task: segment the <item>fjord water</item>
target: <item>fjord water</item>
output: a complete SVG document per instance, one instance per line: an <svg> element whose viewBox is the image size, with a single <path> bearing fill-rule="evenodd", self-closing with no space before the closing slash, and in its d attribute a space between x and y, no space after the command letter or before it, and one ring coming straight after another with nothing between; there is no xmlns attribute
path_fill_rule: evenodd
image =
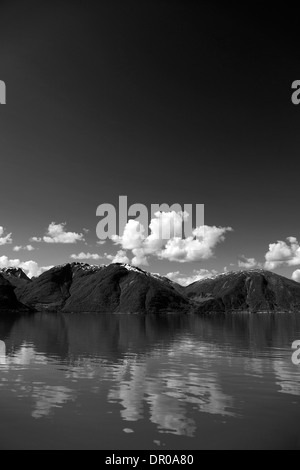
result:
<svg viewBox="0 0 300 470"><path fill-rule="evenodd" d="M0 314L0 449L160 449L300 449L300 367L292 363L292 342L300 339L300 315L230 315L226 316L154 315L143 316L133 315L57 314L41 313L33 315L16 317Z"/></svg>

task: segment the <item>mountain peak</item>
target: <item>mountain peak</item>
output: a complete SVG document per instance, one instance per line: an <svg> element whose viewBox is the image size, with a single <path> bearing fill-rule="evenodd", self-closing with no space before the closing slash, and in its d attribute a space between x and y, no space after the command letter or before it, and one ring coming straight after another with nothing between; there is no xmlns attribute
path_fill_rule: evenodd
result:
<svg viewBox="0 0 300 470"><path fill-rule="evenodd" d="M19 268L9 267L10 268L6 268L0 269L0 273L3 277L5 279L13 286L16 287L20 287L32 282L30 278L25 274L23 270Z"/></svg>
<svg viewBox="0 0 300 470"><path fill-rule="evenodd" d="M9 268L4 268L0 269L0 273L3 274L5 274L9 276L13 276L21 279L25 279L29 281L30 280L28 277L21 268L7 267Z"/></svg>
<svg viewBox="0 0 300 470"><path fill-rule="evenodd" d="M104 268L107 265L91 265L87 263L79 262L74 262L70 264L72 270L92 271L96 271ZM68 265L67 263L66 267Z"/></svg>
<svg viewBox="0 0 300 470"><path fill-rule="evenodd" d="M211 278L206 278L196 282L187 287L185 291L189 298L198 303L201 312L251 312L255 313L262 312L294 312L300 310L300 285L294 281L269 271L261 269L246 270L234 271L217 275Z"/></svg>

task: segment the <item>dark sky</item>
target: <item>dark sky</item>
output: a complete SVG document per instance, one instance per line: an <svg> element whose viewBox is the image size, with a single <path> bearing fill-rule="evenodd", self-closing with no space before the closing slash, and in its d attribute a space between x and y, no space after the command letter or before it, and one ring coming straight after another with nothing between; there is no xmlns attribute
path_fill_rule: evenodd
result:
<svg viewBox="0 0 300 470"><path fill-rule="evenodd" d="M195 269L222 269L236 263L241 254L263 261L269 244L299 234L297 194L299 185L300 108L291 103L291 83L300 78L297 20L290 11L285 17L282 10L263 11L259 3L243 4L243 9L217 6L211 2L181 1L130 1L88 2L76 1L2 1L0 7L0 77L7 85L7 106L0 106L0 152L1 158L0 225L13 234L13 245L0 246L0 256L36 261L43 266L68 261L70 254L83 251L93 253L114 253L119 249L111 244L96 246L96 207L103 203L117 204L119 195L127 195L130 203L204 203L206 208L205 224L234 228L216 250L216 256L211 260L183 265L152 259L150 269L164 273L178 270L187 273ZM68 230L81 233L84 227L91 231L86 237L88 246L35 244L36 251L13 253L14 245L27 245L31 236L43 236L51 221L66 222ZM287 274L293 271L282 269Z"/></svg>

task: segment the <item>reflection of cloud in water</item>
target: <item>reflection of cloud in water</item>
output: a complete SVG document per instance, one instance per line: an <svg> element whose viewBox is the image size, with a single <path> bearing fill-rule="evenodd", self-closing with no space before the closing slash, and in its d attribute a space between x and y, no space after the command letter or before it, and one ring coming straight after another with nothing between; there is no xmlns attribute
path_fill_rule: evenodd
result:
<svg viewBox="0 0 300 470"><path fill-rule="evenodd" d="M48 416L53 408L61 408L64 404L70 400L74 399L74 395L71 389L61 386L49 386L42 384L44 385L34 386L32 390L32 397L35 402L34 409L32 413L32 417L38 419L43 417Z"/></svg>
<svg viewBox="0 0 300 470"><path fill-rule="evenodd" d="M160 441L153 441L153 431L184 436L196 436L196 426L200 435L204 432L213 432L219 421L227 421L226 417L243 416L251 420L257 416L259 423L264 420L264 399L273 399L278 392L289 394L282 401L290 405L289 395L300 395L300 385L298 381L299 368L293 366L285 349L296 325L285 316L283 322L274 324L278 317L258 317L234 316L213 318L193 316L182 316L178 319L168 316L78 316L46 314L25 318L15 324L13 332L9 337L6 329L2 328L1 337L6 340L8 355L2 354L0 345L0 379L1 395L11 411L12 420L19 411L19 399L21 399L22 412L28 420L51 417L51 421L60 423L63 417L67 420L72 420L79 410L88 409L89 426L98 428L102 423L106 430L108 422L122 430L132 429L151 436L151 441L160 446ZM243 432L243 424L232 423L231 429L237 428ZM96 410L105 415L103 421L97 416L91 417ZM120 409L117 416L106 416ZM136 428L132 423L142 420Z"/></svg>
<svg viewBox="0 0 300 470"><path fill-rule="evenodd" d="M146 401L150 406L150 420L157 425L160 431L167 432L179 435L185 435L191 437L193 436L196 429L195 421L191 418L187 418L187 410L184 402L172 396L168 396L164 391L166 390L163 384L153 380L146 384L147 396Z"/></svg>
<svg viewBox="0 0 300 470"><path fill-rule="evenodd" d="M24 344L12 355L3 356L0 364L6 367L1 367L1 371L6 371L17 366L22 366L26 365L27 366L33 363L40 364L47 364L48 360L46 356L39 354L35 351L34 347L30 345ZM1 351L0 353L0 359L1 357Z"/></svg>
<svg viewBox="0 0 300 470"><path fill-rule="evenodd" d="M49 415L53 408L60 408L68 401L74 399L75 395L71 389L61 386L55 386L47 385L43 382L39 383L31 383L23 376L23 367L19 366L28 366L33 364L37 364L40 366L47 365L49 361L46 356L37 353L34 348L30 345L23 344L13 355L4 357L1 363L1 372L12 372L17 374L15 378L11 380L13 387L11 391L16 393L19 398L32 398L34 403L33 406L32 417L38 419ZM2 382L5 383L7 379L2 378Z"/></svg>
<svg viewBox="0 0 300 470"><path fill-rule="evenodd" d="M137 421L143 417L143 401L146 384L146 368L144 363L139 363L129 364L126 360L126 367L125 369L121 366L122 375L118 377L120 381L119 385L111 390L108 395L109 401L114 401L121 402L124 408L121 412L121 416L127 421ZM124 379L127 375L131 376L128 380Z"/></svg>
<svg viewBox="0 0 300 470"><path fill-rule="evenodd" d="M299 371L291 363L290 365L287 361L277 360L273 362L273 364L277 381L276 384L281 387L280 393L288 394L296 396L300 396L300 390Z"/></svg>
<svg viewBox="0 0 300 470"><path fill-rule="evenodd" d="M182 360L187 351L182 344L175 344L171 350L167 351L167 364L162 365L162 358L152 354L139 360L124 360L123 364L114 365L114 380L118 383L110 390L107 400L122 403L121 417L127 421L136 421L143 418L145 405L149 406L150 419L162 431L180 435L192 436L196 428L193 416L188 417L188 404L192 405L189 412L194 413L196 408L199 412L225 416L235 416L232 410L234 406L233 398L224 394L219 384L217 374L200 369L192 373L188 364ZM201 355L205 355L205 346L197 346ZM194 356L195 350L194 345L188 344L188 352L192 351Z"/></svg>
<svg viewBox="0 0 300 470"><path fill-rule="evenodd" d="M244 361L244 366L245 372L249 373L252 377L263 377L264 375L264 369L267 363L271 362L266 359L263 360L258 358L246 358Z"/></svg>
<svg viewBox="0 0 300 470"><path fill-rule="evenodd" d="M234 402L232 398L223 393L218 383L217 375L212 373L204 373L200 376L195 373L187 373L184 375L179 375L175 378L167 379L167 390L166 394L177 398L184 402L194 404L198 406L199 411L212 414L226 416L234 416L234 413L228 411L228 408L233 408Z"/></svg>
<svg viewBox="0 0 300 470"><path fill-rule="evenodd" d="M89 389L98 393L105 381L108 386L108 401L122 404L121 416L124 420L133 422L144 418L147 412L151 422L155 424L160 431L180 435L193 436L196 430L195 413L199 412L223 416L234 416L232 410L234 406L233 399L222 391L218 374L212 370L217 356L222 355L211 344L191 340L189 336L175 342L165 349L154 349L146 355L131 354L112 362L107 360L95 361L91 357L72 359L63 373L62 380L76 381L89 380L93 386ZM67 402L76 398L76 391L60 384L38 383L30 383L22 376L18 375L14 382L18 396L31 398L35 401L31 417L40 418L48 416L53 409L63 407ZM41 367L47 366L49 361L46 356L37 353L31 344L24 343L16 353L6 358L5 369L12 371L17 370L22 372L24 366L33 366L37 364Z"/></svg>
<svg viewBox="0 0 300 470"><path fill-rule="evenodd" d="M195 421L192 419L187 417L184 404L174 398L161 394L157 393L150 395L147 399L147 401L150 405L150 420L157 425L160 431L167 432L179 435L185 435L191 437L193 436L196 429Z"/></svg>

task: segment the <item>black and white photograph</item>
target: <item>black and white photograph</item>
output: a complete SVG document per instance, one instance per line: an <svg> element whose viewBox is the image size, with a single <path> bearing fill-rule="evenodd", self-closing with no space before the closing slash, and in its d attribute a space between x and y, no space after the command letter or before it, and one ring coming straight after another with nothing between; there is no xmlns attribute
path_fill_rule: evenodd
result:
<svg viewBox="0 0 300 470"><path fill-rule="evenodd" d="M199 466L200 450L300 450L300 220L299 216L300 92L299 13L285 5L268 7L261 2L233 4L188 0L59 0L0 0L0 446L0 450L101 450L100 466L138 468L150 466Z"/></svg>

